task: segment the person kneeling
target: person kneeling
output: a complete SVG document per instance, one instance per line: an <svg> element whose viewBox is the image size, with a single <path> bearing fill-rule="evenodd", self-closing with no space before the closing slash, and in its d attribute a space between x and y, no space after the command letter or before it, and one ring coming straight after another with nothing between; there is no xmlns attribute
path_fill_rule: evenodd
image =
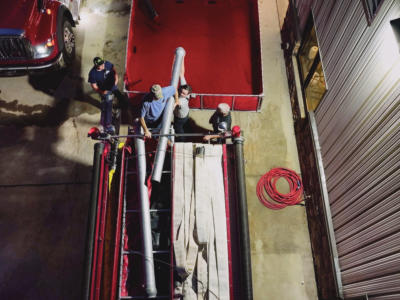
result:
<svg viewBox="0 0 400 300"><path fill-rule="evenodd" d="M217 142L223 142L221 140L231 136L231 127L232 121L229 104L224 103L220 103L217 108L217 109L211 117L209 122L213 127L213 134L208 135L204 136L203 141L208 142L213 139L217 139Z"/></svg>

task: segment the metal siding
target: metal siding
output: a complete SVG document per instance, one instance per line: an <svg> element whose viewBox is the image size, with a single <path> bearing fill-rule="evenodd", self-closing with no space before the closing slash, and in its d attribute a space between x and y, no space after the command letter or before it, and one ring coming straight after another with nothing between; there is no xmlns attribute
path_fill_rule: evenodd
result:
<svg viewBox="0 0 400 300"><path fill-rule="evenodd" d="M397 192L384 199L377 204L371 207L367 210L363 211L363 213L350 220L345 226L339 227L336 231L335 229L336 242L340 243L347 239L351 240L353 236L354 236L361 231L367 229L371 226L378 222L382 219L389 217L393 211L400 211L400 200L399 202L400 193Z"/></svg>
<svg viewBox="0 0 400 300"><path fill-rule="evenodd" d="M380 61L379 56L375 56L367 60L371 63L362 68L354 67L348 76L354 76L351 80L356 79L351 85L346 81L341 85L333 85L341 88L335 93L334 98L340 104L332 104L328 112L326 118L331 118L321 137L324 142L329 149L334 146L340 144L340 139L344 139L346 136L337 134L349 129L356 129L360 121L364 120L366 114L369 114L371 110L379 108L379 105L386 105L377 99L381 99L388 91L392 94L386 97L394 97L391 90L398 85L397 73L400 63L398 60L396 68L392 65L386 70L382 70L385 66L381 64L381 68L376 68ZM336 146L336 152L331 153L326 157L328 164L332 156L337 156L337 151L339 151ZM380 79L386 79L375 85L371 84L378 75ZM335 112L331 112L330 109L335 109ZM329 92L326 97L331 96Z"/></svg>
<svg viewBox="0 0 400 300"><path fill-rule="evenodd" d="M333 102L323 101L317 111L317 121L320 125L319 131L323 142L326 139L332 140L329 136L334 131L332 125L341 124L346 125L345 121L349 119L337 118L337 115L349 110L356 111L363 101L369 100L368 96L374 89L379 80L383 77L393 65L386 60L384 65L380 65L382 61L381 53L385 50L385 36L384 32L389 30L390 25L388 20L384 26L366 29L367 25L364 17L360 19L354 19L354 22L360 21L354 32L344 45L335 52L331 53L329 48L325 49L321 48L324 59L334 56L330 65L324 65L327 83L330 88L325 99L331 98L336 100ZM355 98L362 101L351 101ZM358 13L362 13L361 6ZM379 68L375 67L379 64Z"/></svg>
<svg viewBox="0 0 400 300"><path fill-rule="evenodd" d="M350 283L357 282L374 278L388 274L393 273L398 271L398 266L400 263L400 253L395 253L395 254L375 260L357 267L352 268L341 272L343 281Z"/></svg>
<svg viewBox="0 0 400 300"><path fill-rule="evenodd" d="M345 297L354 297L363 296L366 294L370 295L377 294L395 294L399 292L400 273L394 274L386 276L374 278L374 279L363 281L359 283L355 283L345 286L344 293Z"/></svg>
<svg viewBox="0 0 400 300"><path fill-rule="evenodd" d="M376 109L373 113L353 116L355 121L358 125L343 131L341 139L338 144L345 145L340 149L332 149L332 151L336 150L336 160L334 155L325 160L325 167L332 175L341 170L342 174L351 176L351 168L356 166L360 167L363 157L369 158L368 155L373 156L377 159L383 157L385 149L375 149L380 152L378 158L372 147L374 142L376 147L382 148L382 143L388 144L393 142L387 140L389 134L396 134L396 132L389 132L388 129L390 126L395 127L398 125L394 118L399 115L399 103L400 97L386 101L381 107L373 107ZM344 189L342 178L333 177L329 179L330 190L333 194L335 189ZM358 141L358 148L352 148L352 141ZM346 179L350 187L355 181L349 181L347 177ZM367 167L370 167L370 161L367 161ZM386 119L388 123L380 122ZM342 185L337 187L340 183Z"/></svg>
<svg viewBox="0 0 400 300"><path fill-rule="evenodd" d="M397 240L400 239L400 231L390 236L388 236L383 239L359 249L352 252L347 255L342 255L340 259L340 266L342 271L359 266L386 256L390 256L394 253L400 253L400 245Z"/></svg>
<svg viewBox="0 0 400 300"><path fill-rule="evenodd" d="M390 20L400 17L400 0L385 0L371 26L368 26L361 1L304 1L296 0L301 25L308 15L307 11L312 3L314 19L328 90L315 113L330 203L345 297L356 297L368 294L369 299L380 300L400 299L400 121L400 50L393 48Z"/></svg>
<svg viewBox="0 0 400 300"><path fill-rule="evenodd" d="M398 294L385 295L374 297L369 297L368 300L399 300L400 298L400 293Z"/></svg>

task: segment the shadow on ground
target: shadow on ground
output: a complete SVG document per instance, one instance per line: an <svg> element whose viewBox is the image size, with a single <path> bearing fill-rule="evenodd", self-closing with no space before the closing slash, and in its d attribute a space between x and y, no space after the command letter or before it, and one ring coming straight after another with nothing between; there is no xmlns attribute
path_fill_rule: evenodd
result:
<svg viewBox="0 0 400 300"><path fill-rule="evenodd" d="M0 299L27 299L31 300L54 299L80 299L83 273L86 237L86 223L90 195L91 167L60 154L59 143L67 138L68 149L79 149L80 136L85 134L76 124L75 118L84 113L95 114L99 112L99 101L90 95L83 92L84 79L79 76L81 62L78 55L77 60L71 69L28 75L28 82L35 89L53 97L51 104L29 104L29 96L25 94L24 99L18 99L24 93L16 94L16 99L3 99L0 93L0 169L0 234L3 245L0 249ZM71 132L60 134L60 127L72 117ZM89 141L86 156L91 160L93 149ZM24 79L16 75L14 80L21 80L21 90Z"/></svg>
<svg viewBox="0 0 400 300"><path fill-rule="evenodd" d="M69 100L63 100L62 104L42 113L42 121L35 123L55 126L43 128L22 125L33 121L28 117L23 118L19 125L9 126L0 126L0 135L2 139L0 145L1 167L0 184L0 233L3 245L0 249L0 299L79 299L84 261L86 222L90 189L91 167L63 158L52 150L58 139L58 120L50 118L46 120L45 115L57 114L59 116L65 115Z"/></svg>

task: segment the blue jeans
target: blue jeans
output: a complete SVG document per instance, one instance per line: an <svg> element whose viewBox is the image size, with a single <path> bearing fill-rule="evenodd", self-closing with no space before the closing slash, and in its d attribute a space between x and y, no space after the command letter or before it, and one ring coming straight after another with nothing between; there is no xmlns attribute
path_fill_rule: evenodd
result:
<svg viewBox="0 0 400 300"><path fill-rule="evenodd" d="M149 129L151 129L155 130L153 131L158 133L161 129L162 125L162 114L157 121L153 122L151 122L147 121L146 124Z"/></svg>
<svg viewBox="0 0 400 300"><path fill-rule="evenodd" d="M100 122L104 129L105 129L111 125L112 125L112 109L113 99L113 95L112 91L108 91L107 94L102 95L101 98L101 117Z"/></svg>
<svg viewBox="0 0 400 300"><path fill-rule="evenodd" d="M188 120L189 118L189 116L188 116L184 118L179 118L175 116L174 119L174 127L175 133L184 133L184 126ZM178 142L183 142L185 141L185 137L177 137L176 140Z"/></svg>

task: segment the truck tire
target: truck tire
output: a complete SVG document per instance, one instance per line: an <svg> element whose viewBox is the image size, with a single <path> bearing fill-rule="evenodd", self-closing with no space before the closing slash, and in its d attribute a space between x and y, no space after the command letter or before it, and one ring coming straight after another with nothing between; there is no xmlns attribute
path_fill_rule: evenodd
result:
<svg viewBox="0 0 400 300"><path fill-rule="evenodd" d="M75 57L75 35L71 24L69 20L65 19L64 18L62 30L63 44L62 51L65 64L68 66L72 65L73 62Z"/></svg>

